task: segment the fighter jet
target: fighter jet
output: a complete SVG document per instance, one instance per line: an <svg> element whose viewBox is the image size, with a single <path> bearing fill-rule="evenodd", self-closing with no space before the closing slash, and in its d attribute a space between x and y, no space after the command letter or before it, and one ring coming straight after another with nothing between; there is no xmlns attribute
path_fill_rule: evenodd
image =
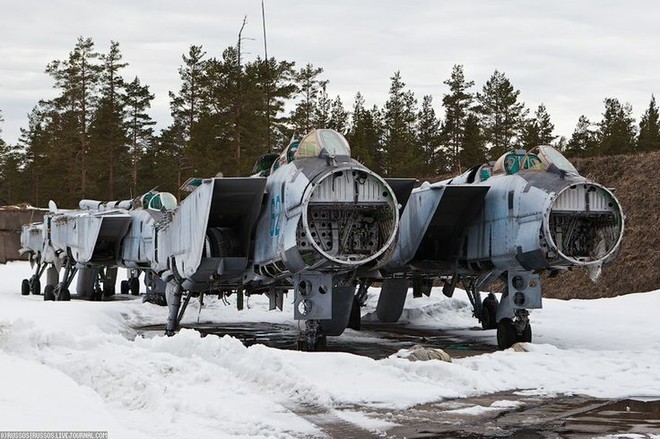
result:
<svg viewBox="0 0 660 439"><path fill-rule="evenodd" d="M624 216L621 206L612 191L580 175L574 166L559 152L551 146L545 145L528 152L520 150L506 153L495 162L473 167L455 178L431 184L425 183L413 191L401 218L400 236L390 259L380 270L386 274L377 307L377 316L381 321L392 322L400 319L407 290L412 283L414 296L429 294L434 281L444 280L443 292L450 297L459 281L464 286L473 307L473 311L485 330L497 328L498 348L505 349L520 341L529 342L533 338L528 310L542 308L541 275L547 272L551 277L574 267L586 267L594 281L600 274L602 265L613 260L622 241L624 226ZM497 278L504 282L504 291L499 302L491 292L482 302L480 291L486 290Z"/></svg>
<svg viewBox="0 0 660 439"><path fill-rule="evenodd" d="M274 306L282 307L283 293L290 289L294 291L294 317L305 322L299 342L300 349L315 350L324 348L327 336L341 335L347 325L352 307L357 278L369 276L387 261L398 238L399 216L414 185L414 179L384 179L350 157L350 146L342 135L328 128L311 132L299 141L294 141L278 156L271 154L260 160L256 175L251 177L190 179L184 186L191 192L179 205L171 194L148 194L137 199L106 203L83 199L78 210L54 215L41 226L41 235L49 235L39 241L34 224L23 229L24 248L43 264L57 265L44 257L43 246L50 246L57 257L66 256L64 280L53 287L56 297L66 291L75 271L97 269L82 277L87 288L91 282L98 282L99 268L124 267L143 272L158 284L154 288L165 293L169 310L166 333L174 334L192 296L206 293L219 294L242 292L249 294L268 294ZM34 277L41 275L38 267Z"/></svg>

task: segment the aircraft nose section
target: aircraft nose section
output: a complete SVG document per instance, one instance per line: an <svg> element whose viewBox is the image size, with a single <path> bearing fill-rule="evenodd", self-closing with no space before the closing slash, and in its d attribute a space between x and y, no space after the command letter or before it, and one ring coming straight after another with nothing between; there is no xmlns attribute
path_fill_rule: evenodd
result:
<svg viewBox="0 0 660 439"><path fill-rule="evenodd" d="M552 202L546 224L546 234L549 238L549 244L557 254L558 258L562 259L572 265L592 265L601 264L618 250L623 237L624 217L620 203L611 191L600 185L590 182L569 185L559 192Z"/></svg>
<svg viewBox="0 0 660 439"><path fill-rule="evenodd" d="M359 167L346 167L334 169L316 178L307 190L304 199L305 206L302 218L297 230L296 238L303 260L309 266L315 265L324 259L341 266L356 266L363 265L382 257L392 245L396 238L399 219L397 199L391 187L378 175L365 168Z"/></svg>

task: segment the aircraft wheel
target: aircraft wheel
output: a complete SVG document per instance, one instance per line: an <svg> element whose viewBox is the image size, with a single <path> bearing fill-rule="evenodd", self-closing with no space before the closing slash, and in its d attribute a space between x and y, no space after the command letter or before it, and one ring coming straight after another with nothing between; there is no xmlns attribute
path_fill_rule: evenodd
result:
<svg viewBox="0 0 660 439"><path fill-rule="evenodd" d="M45 289L44 290L44 300L46 301L51 300L49 301L54 301L55 299L54 291L55 287L52 285L46 285Z"/></svg>
<svg viewBox="0 0 660 439"><path fill-rule="evenodd" d="M498 305L497 299L490 295L482 302L482 313L480 318L483 330L495 329L498 327L496 317Z"/></svg>
<svg viewBox="0 0 660 439"><path fill-rule="evenodd" d="M25 296L30 294L30 284L28 279L23 279L21 285L21 295Z"/></svg>
<svg viewBox="0 0 660 439"><path fill-rule="evenodd" d="M129 285L129 289L132 295L136 296L140 294L140 288L139 279L137 278L132 278L128 281Z"/></svg>
<svg viewBox="0 0 660 439"><path fill-rule="evenodd" d="M70 291L68 289L64 289L60 291L58 300L59 299L61 301L70 301L71 299Z"/></svg>
<svg viewBox="0 0 660 439"><path fill-rule="evenodd" d="M347 327L354 330L361 330L361 317L360 304L357 298L358 297L354 297Z"/></svg>
<svg viewBox="0 0 660 439"><path fill-rule="evenodd" d="M518 342L518 338L516 330L512 320L508 318L503 318L498 324L497 329L497 333L498 349L503 350L510 348L514 344Z"/></svg>
<svg viewBox="0 0 660 439"><path fill-rule="evenodd" d="M108 283L104 283L103 286L103 296L106 297L114 296L115 294L115 288L114 284Z"/></svg>
<svg viewBox="0 0 660 439"><path fill-rule="evenodd" d="M530 343L532 340L532 332L531 325L529 322L523 331L518 337L518 341L521 342L526 342Z"/></svg>
<svg viewBox="0 0 660 439"><path fill-rule="evenodd" d="M124 295L128 294L130 290L129 281L127 280L122 280L120 284L120 291L122 295Z"/></svg>
<svg viewBox="0 0 660 439"><path fill-rule="evenodd" d="M41 287L39 278L34 277L33 280L30 285L30 291L33 295L37 295L41 294Z"/></svg>
<svg viewBox="0 0 660 439"><path fill-rule="evenodd" d="M103 299L103 291L100 287L98 288L94 287L93 292L91 296L91 300L94 301L102 301Z"/></svg>

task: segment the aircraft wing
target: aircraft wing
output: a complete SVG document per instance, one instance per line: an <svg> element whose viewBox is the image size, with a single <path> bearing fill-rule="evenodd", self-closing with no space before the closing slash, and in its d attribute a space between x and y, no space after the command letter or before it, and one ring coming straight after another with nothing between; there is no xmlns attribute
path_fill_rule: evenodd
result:
<svg viewBox="0 0 660 439"><path fill-rule="evenodd" d="M417 262L431 261L435 263L440 262L451 262L457 250L461 233L467 224L475 217L482 207L485 196L489 188L485 186L475 185L458 185L436 184L419 188L412 192L401 218L399 240L390 261L383 269L390 272L406 271Z"/></svg>

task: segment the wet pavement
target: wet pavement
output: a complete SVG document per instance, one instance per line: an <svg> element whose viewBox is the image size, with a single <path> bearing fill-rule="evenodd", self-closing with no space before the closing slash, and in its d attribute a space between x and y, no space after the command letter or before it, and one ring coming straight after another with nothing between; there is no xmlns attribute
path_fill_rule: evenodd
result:
<svg viewBox="0 0 660 439"><path fill-rule="evenodd" d="M392 423L392 427L383 431L368 431L342 419L334 411L313 407L289 407L292 411L323 429L329 437L338 438L516 438L582 438L605 437L630 438L660 438L660 400L628 399L597 399L585 396L542 396L518 392L505 392L476 397L450 400L420 405L404 410L383 410L364 406L342 407L341 410L367 412L369 417ZM454 358L458 358L492 352L496 349L494 345L484 343L482 339L472 338L463 331L460 335L429 328L409 327L405 325L363 322L359 337L354 336L329 338L327 351L341 351L380 359L417 344L442 349ZM282 324L248 322L224 324L201 323L181 326L194 329L205 335L230 335L240 340L247 346L258 343L281 349L297 349L298 327ZM141 334L164 333L164 324L136 328Z"/></svg>
<svg viewBox="0 0 660 439"><path fill-rule="evenodd" d="M496 347L485 343L481 340L468 338L431 328L410 327L402 324L388 324L363 322L360 332L360 337L352 337L344 335L339 337L328 337L327 352L345 352L377 359L385 358L403 349L407 349L418 344L428 347L442 349L454 359L496 351ZM223 336L229 335L238 339L245 345L261 344L280 349L297 350L298 327L289 325L260 322L232 323L223 324L205 322L193 324L182 324L181 327L196 330L204 336L209 335ZM165 330L165 324L142 326L135 329L140 333L151 333L162 334ZM379 339L376 344L373 339Z"/></svg>

